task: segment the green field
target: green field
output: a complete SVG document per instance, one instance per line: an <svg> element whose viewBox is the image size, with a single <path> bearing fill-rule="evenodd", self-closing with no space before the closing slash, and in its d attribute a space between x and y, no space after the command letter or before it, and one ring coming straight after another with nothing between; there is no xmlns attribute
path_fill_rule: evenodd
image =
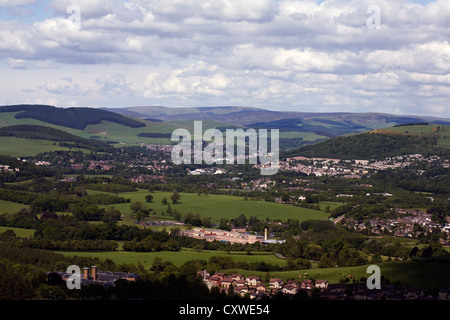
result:
<svg viewBox="0 0 450 320"><path fill-rule="evenodd" d="M69 148L65 147L61 147L55 144L55 142L46 140L32 140L13 137L0 137L0 154L7 155L14 157L22 157L35 156L41 153L46 152L61 150L70 150ZM83 149L78 148L74 148L72 150L77 150L88 151Z"/></svg>
<svg viewBox="0 0 450 320"><path fill-rule="evenodd" d="M245 252L230 252L230 254L222 251L216 251L202 250L200 253L189 249L184 249L179 252L127 252L123 251L107 252L58 252L70 257L76 256L83 257L99 258L101 260L110 259L117 264L122 264L126 263L133 264L142 264L145 268L149 268L152 264L154 259L158 257L165 261L171 261L174 265L179 266L190 260L199 259L207 261L214 256L222 256L231 257L236 262L245 262L249 263L263 261L271 264L284 266L286 262L270 253L253 253L249 255Z"/></svg>
<svg viewBox="0 0 450 320"><path fill-rule="evenodd" d="M29 206L24 204L18 203L13 202L9 201L0 200L0 214L9 213L13 213L17 212L21 209L24 208L28 208Z"/></svg>
<svg viewBox="0 0 450 320"><path fill-rule="evenodd" d="M14 231L17 236L22 238L33 237L35 230L19 228L9 227L1 227L0 225L0 233L2 233L8 230L10 230Z"/></svg>
<svg viewBox="0 0 450 320"><path fill-rule="evenodd" d="M380 132L391 133L419 135L430 136L428 137L435 136L438 138L438 146L450 148L450 126L441 125L437 124L431 124L427 125L403 126L387 128L376 130ZM439 130L436 129L439 127Z"/></svg>
<svg viewBox="0 0 450 320"><path fill-rule="evenodd" d="M183 217L189 213L198 214L204 218L209 217L213 220L217 221L222 218L233 219L242 214L246 215L247 217L254 216L260 219L280 220L295 219L301 221L313 219L316 220L326 220L329 214L324 211L315 210L270 202L246 200L242 197L223 195L208 194L208 196L191 193L181 193L180 203L176 204L171 204L171 208L180 212ZM150 193L146 190L141 190L137 192L120 193L117 195L135 202L140 202L153 209L160 216L161 212L166 212L167 206L160 203L164 197L170 201L171 192L155 192L151 194L154 196L153 203L145 203L145 196ZM131 214L130 203L112 205L122 213L129 216ZM95 193L96 191L89 190L88 193ZM166 213L166 218L170 218Z"/></svg>

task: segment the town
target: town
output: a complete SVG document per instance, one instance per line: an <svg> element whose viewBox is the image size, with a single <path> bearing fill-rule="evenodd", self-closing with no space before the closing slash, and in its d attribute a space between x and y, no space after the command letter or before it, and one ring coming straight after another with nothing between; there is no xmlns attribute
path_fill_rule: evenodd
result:
<svg viewBox="0 0 450 320"><path fill-rule="evenodd" d="M211 291L216 288L227 293L228 295L233 294L254 300L259 300L284 297L288 299L302 299L315 298L325 300L450 300L450 288L441 288L436 295L426 294L423 289L411 287L399 288L393 285L382 285L380 289L368 289L367 284L365 283L346 284L340 283L330 283L326 280L319 280L304 279L300 281L292 279L285 281L279 278L271 278L264 281L258 276L248 276L246 277L241 274L226 274L221 272L217 272L211 275L206 270L198 271L199 278L200 276ZM307 275L300 275L306 278Z"/></svg>

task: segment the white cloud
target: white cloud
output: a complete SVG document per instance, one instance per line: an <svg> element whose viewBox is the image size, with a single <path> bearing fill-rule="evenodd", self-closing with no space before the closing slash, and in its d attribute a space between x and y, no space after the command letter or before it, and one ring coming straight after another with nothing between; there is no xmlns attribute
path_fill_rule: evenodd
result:
<svg viewBox="0 0 450 320"><path fill-rule="evenodd" d="M397 110L402 113L420 113L434 103L437 107L430 112L450 117L450 108L445 102L449 100L450 46L448 38L450 1L438 0L425 6L402 0L328 0L319 4L313 0L156 0L152 1L136 0L60 0L50 2L49 7L55 12L53 17L32 23L0 20L0 72L12 74L21 80L31 99L56 99L95 105L125 104L208 105L233 104L307 111L360 111ZM368 5L378 5L381 13L381 30L369 30L366 25ZM74 29L66 9L73 4L80 7L81 29ZM66 74L80 67L86 68L88 74ZM2 97L14 94L5 84L0 92ZM33 72L40 68L53 68L40 73L40 84ZM26 77L33 73L33 81ZM0 0L0 7L7 2Z"/></svg>

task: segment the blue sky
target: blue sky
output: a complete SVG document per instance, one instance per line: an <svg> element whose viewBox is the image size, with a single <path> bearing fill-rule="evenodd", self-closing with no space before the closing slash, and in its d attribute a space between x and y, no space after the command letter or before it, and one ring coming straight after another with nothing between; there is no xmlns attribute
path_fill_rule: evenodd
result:
<svg viewBox="0 0 450 320"><path fill-rule="evenodd" d="M0 105L18 103L42 103L63 106L119 107L144 105L191 106L237 105L279 110L314 112L373 112L450 117L450 48L448 31L450 27L450 1L400 0L330 0L324 1L302 0L68 0L0 0L0 73L7 76L0 77ZM67 8L75 3L80 9L80 26L69 19ZM379 16L373 17L367 10L374 5L379 8Z"/></svg>

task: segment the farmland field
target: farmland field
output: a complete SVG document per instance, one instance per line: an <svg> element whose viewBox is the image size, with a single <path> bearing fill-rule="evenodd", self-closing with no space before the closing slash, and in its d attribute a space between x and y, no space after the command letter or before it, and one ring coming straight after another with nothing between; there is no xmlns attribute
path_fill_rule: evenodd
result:
<svg viewBox="0 0 450 320"><path fill-rule="evenodd" d="M246 215L247 217L254 216L260 219L264 219L268 218L272 220L279 219L283 221L289 219L295 219L301 221L313 219L316 220L326 220L329 214L324 211L315 210L270 202L246 200L242 197L223 195L208 194L207 196L190 193L181 193L181 198L179 204L171 204L171 208L180 212L183 217L189 213L198 214L202 217L209 217L213 220L219 221L222 218L233 219L242 214ZM131 200L131 203L140 202L152 209L159 215L167 210L167 206L162 204L162 199L165 198L170 201L171 192L156 192L152 193L154 198L152 203L145 203L145 195L151 194L146 190L141 190L137 192L120 193L117 195ZM131 214L130 203L112 205L123 214L127 215ZM89 190L88 193L95 193L95 191ZM166 213L166 218L169 218Z"/></svg>
<svg viewBox="0 0 450 320"><path fill-rule="evenodd" d="M8 230L13 230L16 235L16 236L25 238L28 237L33 237L35 230L19 228L9 227L0 227L0 233L2 233Z"/></svg>
<svg viewBox="0 0 450 320"><path fill-rule="evenodd" d="M438 146L450 148L450 128L449 126L434 124L427 125L402 126L380 129L376 131L387 133L392 133L414 135L422 135L431 137L437 135L438 137ZM439 126L439 131L437 130Z"/></svg>
<svg viewBox="0 0 450 320"><path fill-rule="evenodd" d="M9 213L14 213L18 211L23 208L28 208L29 206L24 204L18 203L13 202L9 201L0 200L0 214Z"/></svg>
<svg viewBox="0 0 450 320"><path fill-rule="evenodd" d="M107 252L58 252L68 256L73 256L97 258L101 260L111 259L113 261L117 264L121 264L125 263L130 264L134 264L141 263L145 268L149 268L156 257L160 257L164 261L171 261L176 266L180 266L190 260L199 259L208 261L211 257L216 256L231 257L236 262L247 262L247 263L263 261L270 264L284 266L286 261L278 258L270 253L258 253L256 252L250 255L245 252L230 252L230 254L222 251L216 251L202 250L200 253L189 249L184 249L179 252L127 252L123 251Z"/></svg>
<svg viewBox="0 0 450 320"><path fill-rule="evenodd" d="M35 156L40 153L59 150L70 150L69 148L56 145L54 142L46 140L32 140L13 137L0 137L0 154L7 155L15 157L20 157ZM87 151L79 148L74 148L71 150L78 150Z"/></svg>

